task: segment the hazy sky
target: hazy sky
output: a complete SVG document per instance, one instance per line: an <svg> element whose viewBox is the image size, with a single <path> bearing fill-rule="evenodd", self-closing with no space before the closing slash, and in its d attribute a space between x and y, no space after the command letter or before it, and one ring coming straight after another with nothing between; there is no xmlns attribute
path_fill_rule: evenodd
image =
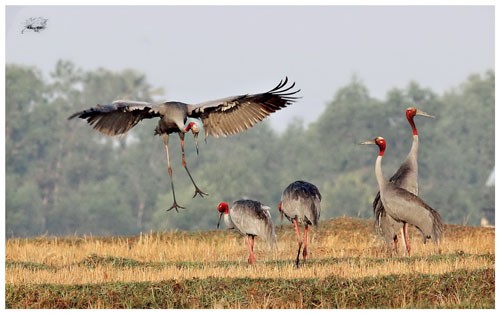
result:
<svg viewBox="0 0 500 314"><path fill-rule="evenodd" d="M165 100L176 100L194 103L237 94L262 92L272 89L285 75L295 81L303 97L300 101L288 108L272 115L273 126L285 125L295 116L300 116L307 122L315 121L337 89L347 84L354 73L361 79L375 98L384 99L387 91L394 87L405 88L411 79L439 93L457 86L472 73L481 73L494 67L494 6L6 6L6 62L33 65L41 69L45 75L52 71L58 59L68 59L87 71L102 67L113 70L131 68L146 74L149 83L166 91ZM31 17L48 18L47 29L39 33L29 32L21 33L25 21Z"/></svg>

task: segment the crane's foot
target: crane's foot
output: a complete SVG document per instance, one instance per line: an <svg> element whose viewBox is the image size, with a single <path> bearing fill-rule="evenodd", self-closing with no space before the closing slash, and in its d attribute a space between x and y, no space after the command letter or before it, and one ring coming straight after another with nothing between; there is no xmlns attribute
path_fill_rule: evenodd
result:
<svg viewBox="0 0 500 314"><path fill-rule="evenodd" d="M251 255L248 259L248 264L251 264L249 265L256 263L256 259L254 255Z"/></svg>
<svg viewBox="0 0 500 314"><path fill-rule="evenodd" d="M296 258L296 262L295 262L297 269L299 266L300 256L300 252L302 248L302 244L304 243L300 242L299 241L299 246Z"/></svg>
<svg viewBox="0 0 500 314"><path fill-rule="evenodd" d="M177 204L175 200L173 204L169 209L168 209L165 211L169 211L175 208L176 212L179 212L179 210L177 209L182 208L180 209L185 209L185 207L183 207Z"/></svg>
<svg viewBox="0 0 500 314"><path fill-rule="evenodd" d="M296 268L299 268L300 264L299 263L299 258L297 258L295 264Z"/></svg>
<svg viewBox="0 0 500 314"><path fill-rule="evenodd" d="M208 196L208 193L206 193L202 191L198 188L196 186L195 190L195 194L194 192L193 198L194 198L198 195L202 196L200 197Z"/></svg>

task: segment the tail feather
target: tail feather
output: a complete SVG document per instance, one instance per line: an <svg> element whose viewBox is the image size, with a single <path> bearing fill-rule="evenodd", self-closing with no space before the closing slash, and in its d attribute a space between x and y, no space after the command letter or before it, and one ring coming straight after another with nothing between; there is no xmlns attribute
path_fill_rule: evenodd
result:
<svg viewBox="0 0 500 314"><path fill-rule="evenodd" d="M444 227L441 216L440 215L437 211L431 208L430 211L432 218L433 225L432 232L432 236L433 240L435 243L439 243L442 237L443 231L444 231Z"/></svg>
<svg viewBox="0 0 500 314"><path fill-rule="evenodd" d="M277 239L275 231L275 227L270 213L270 207L264 206L262 208L264 213L266 216L265 230L262 230L266 233L260 236L266 240L268 244L270 249L271 249L276 246Z"/></svg>
<svg viewBox="0 0 500 314"><path fill-rule="evenodd" d="M321 203L320 205L321 200L318 198L314 198L314 199L311 203L311 211L312 213L316 213L317 214L313 217L314 221L312 221L313 225L314 226L318 226L319 221L320 217L321 209Z"/></svg>
<svg viewBox="0 0 500 314"><path fill-rule="evenodd" d="M269 248L270 249L272 250L276 245L277 239L274 226L273 224L268 224L266 232L265 238L268 244Z"/></svg>

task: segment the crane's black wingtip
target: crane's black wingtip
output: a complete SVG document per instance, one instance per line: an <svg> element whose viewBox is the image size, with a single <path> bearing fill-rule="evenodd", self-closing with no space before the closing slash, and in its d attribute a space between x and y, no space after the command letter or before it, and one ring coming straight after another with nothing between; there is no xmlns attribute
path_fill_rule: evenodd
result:
<svg viewBox="0 0 500 314"><path fill-rule="evenodd" d="M302 90L300 89L296 90L292 90L295 86L296 82L292 82L289 86L286 86L289 80L288 81L288 76L285 76L285 79L280 81L278 85L268 92L268 93L276 95L286 100L288 102L286 103L291 103L301 98L303 97L296 95Z"/></svg>
<svg viewBox="0 0 500 314"><path fill-rule="evenodd" d="M287 85L288 81L289 81L288 76L285 76L285 78L281 80L280 81L273 89L269 91L271 93L276 92L283 88L283 87ZM295 86L295 82L292 82L291 86L286 88L286 89L280 91L282 92L287 91Z"/></svg>
<svg viewBox="0 0 500 314"><path fill-rule="evenodd" d="M78 113L75 113L68 117L67 120L69 120L73 119L81 114L81 112L76 112Z"/></svg>

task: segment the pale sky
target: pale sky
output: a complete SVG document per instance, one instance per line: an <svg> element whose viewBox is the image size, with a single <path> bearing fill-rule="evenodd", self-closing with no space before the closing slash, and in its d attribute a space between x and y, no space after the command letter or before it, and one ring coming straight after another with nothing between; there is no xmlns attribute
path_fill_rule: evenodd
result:
<svg viewBox="0 0 500 314"><path fill-rule="evenodd" d="M306 123L315 121L339 88L346 85L354 74L362 80L373 97L383 100L387 91L394 87L403 88L412 80L439 93L458 86L472 73L481 73L494 68L494 6L11 6L5 8L6 15L5 62L37 66L47 77L59 59L69 60L85 70L94 70L100 67L115 70L131 68L145 74L150 85L165 89L165 97L156 101L174 100L195 103L238 94L265 92L272 88L285 76L296 82L303 98L290 107L270 116L274 128L285 127L295 116L303 118ZM47 28L39 33L29 32L21 33L25 21L31 17L48 18ZM103 99L103 103L113 99Z"/></svg>

